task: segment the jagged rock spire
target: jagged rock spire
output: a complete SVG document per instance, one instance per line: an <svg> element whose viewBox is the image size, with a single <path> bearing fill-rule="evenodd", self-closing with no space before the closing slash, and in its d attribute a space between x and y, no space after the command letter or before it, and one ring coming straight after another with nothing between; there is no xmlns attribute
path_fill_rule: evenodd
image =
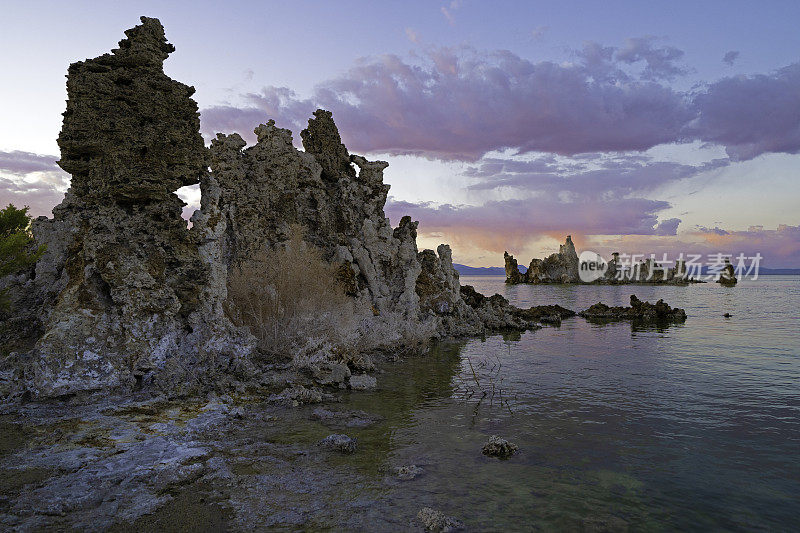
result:
<svg viewBox="0 0 800 533"><path fill-rule="evenodd" d="M54 220L38 219L32 228L36 239L49 245L37 268L36 283L48 308L40 314L46 319L26 372L28 390L46 396L94 389L152 383L167 387L192 382L187 376L208 373L221 364L245 365L251 342L236 332L221 310L226 293L224 267L220 269L221 237L226 229L216 204L221 192L207 172L207 151L199 131L199 116L191 87L171 79L163 71L163 62L172 50L159 20L143 17L111 53L70 65L67 78L68 102L58 142L62 153L59 165L72 175L72 185L64 201L54 209ZM181 217L182 202L174 193L178 188L199 182L203 178L203 208L194 219L192 231Z"/></svg>
<svg viewBox="0 0 800 533"><path fill-rule="evenodd" d="M72 191L79 196L134 202L153 199L173 192L182 186L196 184L207 166L205 146L199 131L199 116L197 104L191 98L194 88L171 79L163 73L163 62L174 49L166 40L163 28L158 19L142 17L142 24L125 32L127 36L112 53L72 64L67 75L68 100L62 130L57 141L62 151L59 165L72 176Z"/></svg>
<svg viewBox="0 0 800 533"><path fill-rule="evenodd" d="M301 132L303 146L307 153L312 154L323 169L323 178L331 180L338 179L340 172L350 177L355 177L355 170L352 166L350 156L347 149L341 140L339 132L332 118L332 112L321 109L317 109L313 114L315 118L308 120L308 128Z"/></svg>

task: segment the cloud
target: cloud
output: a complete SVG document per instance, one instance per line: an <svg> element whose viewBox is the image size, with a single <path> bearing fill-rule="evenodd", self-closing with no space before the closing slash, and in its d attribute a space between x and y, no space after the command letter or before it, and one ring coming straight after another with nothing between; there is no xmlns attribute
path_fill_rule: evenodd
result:
<svg viewBox="0 0 800 533"><path fill-rule="evenodd" d="M419 35L415 30L410 27L406 27L405 29L405 33L409 41L415 44L419 42Z"/></svg>
<svg viewBox="0 0 800 533"><path fill-rule="evenodd" d="M676 218L672 218L660 221L655 228L654 234L663 236L676 235L677 233L677 229L682 219Z"/></svg>
<svg viewBox="0 0 800 533"><path fill-rule="evenodd" d="M732 66L738 57L739 57L740 53L739 51L733 51L733 50L725 53L722 60L725 63L730 66Z"/></svg>
<svg viewBox="0 0 800 533"><path fill-rule="evenodd" d="M643 79L656 80L664 79L668 80L687 73L686 69L682 68L675 63L685 55L683 51L671 46L654 47L655 37L628 38L624 47L616 51L615 58L621 62L631 64L643 61L647 64L642 74Z"/></svg>
<svg viewBox="0 0 800 533"><path fill-rule="evenodd" d="M681 234L676 237L644 236L625 236L590 238L586 245L608 257L613 250L628 253L654 253L659 258L664 254L673 261L679 254L700 254L704 262L719 253L732 257L733 263L740 253L749 258L761 253L763 259L760 266L770 268L800 268L800 227L782 224L773 229L766 229L761 226L754 226L744 230L727 230L719 228L701 228Z"/></svg>
<svg viewBox="0 0 800 533"><path fill-rule="evenodd" d="M748 160L764 153L774 152L794 154L800 153L800 63L795 63L770 74L727 77L708 86L707 90L697 95L693 101L697 117L691 126L691 134L702 141L724 146L728 155L735 160Z"/></svg>
<svg viewBox="0 0 800 533"><path fill-rule="evenodd" d="M552 156L546 156L524 161L512 159L483 158L478 165L468 167L463 174L474 181L467 188L474 190L492 190L506 187L555 196L567 193L573 197L587 197L598 198L619 197L651 191L667 184L692 177L704 172L725 167L729 164L729 159L716 159L697 165L690 165L664 161L656 161L644 155L616 154L606 156L602 154L589 154L589 158L560 160Z"/></svg>
<svg viewBox="0 0 800 533"><path fill-rule="evenodd" d="M294 91L287 88L268 87L257 93L247 93L241 96L246 105L236 106L225 104L204 108L201 112L201 132L207 141L214 138L217 133L230 133L237 132L246 140L251 143L255 142L256 138L253 131L257 125L265 123L270 119L274 119L282 127L287 127L296 132L306 127L306 122L316 108L315 104L310 100L299 99Z"/></svg>
<svg viewBox="0 0 800 533"><path fill-rule="evenodd" d="M202 111L203 130L207 137L218 131L238 131L252 140L252 127L272 117L282 126L300 130L316 107L331 109L348 147L355 151L413 155L435 159L475 161L490 151L512 149L519 153L542 152L564 155L619 151L641 151L664 144L699 141L725 147L732 159L749 159L768 152L798 153L800 146L800 68L797 63L770 74L730 77L682 93L665 82L687 71L679 63L684 53L673 46L657 46L652 37L628 39L621 49L588 42L571 63L532 62L506 50L479 52L471 48L429 48L407 60L393 54L361 59L343 75L320 82L309 98L300 98L287 87L265 87L261 92L240 95L240 102L209 107Z"/></svg>
<svg viewBox="0 0 800 533"><path fill-rule="evenodd" d="M204 132L223 131L246 117L262 116L285 119L284 126L304 121L317 105L332 110L347 144L355 151L414 155L443 159L476 160L488 151L510 148L523 152L538 151L566 154L601 151L642 150L679 139L681 128L692 117L686 98L669 88L649 81L596 81L586 64L562 65L549 62L533 63L507 51L480 54L469 48L428 50L423 57L423 64L411 64L394 55L363 60L344 75L319 84L310 100L294 100L289 89L269 87L260 95L244 95L244 106L218 106L202 110Z"/></svg>
<svg viewBox="0 0 800 533"><path fill-rule="evenodd" d="M11 203L19 207L24 206L30 206L30 212L33 216L50 215L52 207L60 202L69 184L69 175L60 169L55 162L58 158L56 156L44 155L21 151L0 152L0 207Z"/></svg>
<svg viewBox="0 0 800 533"><path fill-rule="evenodd" d="M399 201L391 198L386 207L386 214L396 223L401 216L408 215L420 222L420 235L440 235L443 242L450 242L461 249L477 249L499 254L506 249L521 249L545 235L560 239L567 235L616 235L620 234L649 235L673 234L680 220L672 219L659 223L657 214L671 206L668 202L638 198L620 198L596 200L589 199L554 201L550 198L536 198L490 201L480 206L421 203Z"/></svg>
<svg viewBox="0 0 800 533"><path fill-rule="evenodd" d="M29 152L19 151L12 151L10 152L0 151L0 172L5 172L21 176L33 172L47 172L60 170L56 163L58 157L54 156L37 154Z"/></svg>
<svg viewBox="0 0 800 533"><path fill-rule="evenodd" d="M452 0L448 6L442 6L440 9L441 12L450 25L455 25L454 12L459 8L461 3L460 0Z"/></svg>

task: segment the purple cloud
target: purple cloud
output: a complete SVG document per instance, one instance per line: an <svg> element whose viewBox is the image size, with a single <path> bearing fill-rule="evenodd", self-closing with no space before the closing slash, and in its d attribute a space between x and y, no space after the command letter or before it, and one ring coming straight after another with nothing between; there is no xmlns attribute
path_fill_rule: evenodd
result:
<svg viewBox="0 0 800 533"><path fill-rule="evenodd" d="M21 176L33 172L39 172L60 171L60 167L56 164L57 156L43 155L21 151L14 151L8 152L4 151L0 151L0 172L5 172Z"/></svg>
<svg viewBox="0 0 800 533"><path fill-rule="evenodd" d="M317 105L332 110L346 142L354 151L410 154L443 159L476 160L487 151L510 148L523 152L538 151L566 154L601 151L642 150L679 139L684 124L693 117L685 96L657 83L622 77L621 70L614 78L600 79L601 66L591 65L586 58L581 64L563 65L547 62L533 63L505 50L481 55L470 48L431 50L425 56L421 64L409 64L394 54L363 60L343 76L321 83L310 100L295 100L288 89L269 87L260 95L246 95L243 107L217 106L202 111L204 133L224 130L247 116L284 117L283 125L302 124ZM244 134L256 125L250 124Z"/></svg>
<svg viewBox="0 0 800 533"><path fill-rule="evenodd" d="M310 99L300 99L288 88L267 87L261 92L242 95L242 104L213 106L202 111L203 132L208 138L218 131L237 131L251 140L253 127L271 117L284 127L301 129L316 106L332 110L347 145L355 151L416 155L436 159L477 161L486 152L511 148L519 153L542 152L572 156L589 152L642 151L661 144L699 141L724 146L733 159L748 159L767 152L797 153L800 149L800 68L797 63L770 74L726 78L689 92L679 92L663 82L685 72L678 62L684 53L673 47L654 45L652 38L634 38L618 49L588 42L573 63L532 62L505 50L480 53L468 47L430 49L411 62L394 55L362 59L344 75L319 83ZM643 65L638 73L630 70Z"/></svg>
<svg viewBox="0 0 800 533"><path fill-rule="evenodd" d="M724 56L722 56L722 62L732 68L734 62L739 58L739 50L731 50L727 52L726 51Z"/></svg>
<svg viewBox="0 0 800 533"><path fill-rule="evenodd" d="M618 61L628 64L644 61L646 66L642 74L643 79L656 80L662 79L669 80L688 72L676 64L684 55L683 51L671 46L654 47L655 37L628 38L624 47L616 51L615 57Z"/></svg>
<svg viewBox="0 0 800 533"><path fill-rule="evenodd" d="M739 57L740 53L739 51L733 51L733 50L725 53L722 60L725 63L730 66L732 66L738 57Z"/></svg>
<svg viewBox="0 0 800 533"><path fill-rule="evenodd" d="M770 268L800 268L800 226L780 225L775 229L766 229L761 226L754 226L744 230L726 230L719 228L702 228L674 237L644 236L624 236L608 238L589 238L588 246L606 256L615 251L630 253L654 253L659 257L665 253L670 257L675 258L681 253L701 254L705 260L710 255L721 253L735 257L740 253L750 258L760 253L763 259L760 266Z"/></svg>
<svg viewBox="0 0 800 533"><path fill-rule="evenodd" d="M702 172L724 167L730 163L728 159L716 159L696 166L655 160L641 155L619 155L605 158L600 154L593 154L594 158L585 158L560 164L553 156L545 156L529 161L490 158L481 160L479 165L468 167L463 174L476 180L467 188L475 190L488 190L506 187L552 195L567 193L575 197L620 197L653 190L668 183L690 178Z"/></svg>
<svg viewBox="0 0 800 533"><path fill-rule="evenodd" d="M0 175L0 207L4 207L10 203L18 207L30 206L30 214L34 216L51 215L52 208L63 200L65 189L64 185L41 180L33 182L18 182Z"/></svg>
<svg viewBox="0 0 800 533"><path fill-rule="evenodd" d="M710 85L706 91L697 95L693 101L698 116L691 129L694 136L706 142L724 146L729 157L735 160L747 160L764 153L773 152L794 154L800 152L800 63L795 63L768 75L738 76L725 78Z"/></svg>
<svg viewBox="0 0 800 533"><path fill-rule="evenodd" d="M8 152L0 151L0 207L12 203L19 207L28 205L31 209L30 213L35 216L51 214L51 208L60 202L69 184L69 175L59 168L56 163L57 156L44 155L21 151L14 151Z"/></svg>
<svg viewBox="0 0 800 533"><path fill-rule="evenodd" d="M664 236L671 236L677 234L677 229L682 219L676 218L671 218L662 221L658 223L654 229L654 234Z"/></svg>

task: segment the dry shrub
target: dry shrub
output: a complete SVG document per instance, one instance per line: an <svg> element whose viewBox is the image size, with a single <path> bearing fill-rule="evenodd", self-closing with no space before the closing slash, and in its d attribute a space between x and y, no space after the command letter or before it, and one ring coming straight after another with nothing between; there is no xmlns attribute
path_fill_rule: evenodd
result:
<svg viewBox="0 0 800 533"><path fill-rule="evenodd" d="M348 331L352 329L353 303L337 280L337 266L325 261L321 251L303 240L304 233L301 227L293 225L290 240L272 249L265 249L251 259L233 268L228 277L228 299L225 311L236 325L247 326L257 339L261 352L281 356L295 356L298 352L318 351L324 344L335 343Z"/></svg>

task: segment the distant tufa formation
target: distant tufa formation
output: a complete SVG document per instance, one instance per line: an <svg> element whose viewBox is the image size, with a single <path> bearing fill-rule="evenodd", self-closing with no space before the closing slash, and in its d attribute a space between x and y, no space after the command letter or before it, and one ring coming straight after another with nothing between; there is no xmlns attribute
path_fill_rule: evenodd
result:
<svg viewBox="0 0 800 533"><path fill-rule="evenodd" d="M570 235L568 235L564 244L559 246L559 252L542 259L533 258L525 274L520 272L517 260L507 252L504 253L506 280L507 284L561 284L584 283L579 276L580 261ZM652 259L633 265L628 265L629 270L623 273L619 253L614 253L603 276L590 283L603 284L663 284L680 285L699 282L687 277L686 264L682 261L678 261L674 268L665 268Z"/></svg>
<svg viewBox="0 0 800 533"><path fill-rule="evenodd" d="M507 283L579 283L579 260L571 236L567 236L565 244L559 246L559 252L551 255L544 259L533 258L525 274L520 274L516 259L505 251L504 255Z"/></svg>
<svg viewBox="0 0 800 533"><path fill-rule="evenodd" d="M245 380L257 373L254 339L247 330L234 327L224 313L229 268L264 248L287 240L291 224L303 225L306 240L322 248L328 260L339 265L340 278L357 304L388 324L428 331L434 336L472 335L499 328L525 329L534 325L501 297L464 299L448 246L419 252L416 245L416 223L406 216L392 229L383 210L389 188L382 180L387 163L349 154L328 111L318 110L301 135L305 152L294 149L290 130L277 128L272 120L254 129L259 142L248 149L239 134L218 135L207 150L200 135L198 107L191 97L195 89L166 77L162 63L175 48L167 42L159 20L143 17L111 53L71 65L67 76L68 102L58 142L62 153L59 165L72 175L72 186L50 220L41 216L31 228L38 242L48 247L32 273L21 277L13 297L16 315L6 323L27 325L4 330L2 342L12 352L0 370L0 393L49 397L96 389L146 387L178 392L188 383L216 386L229 380ZM179 187L200 183L202 208L194 213L190 230L181 216L182 201L174 193Z"/></svg>

